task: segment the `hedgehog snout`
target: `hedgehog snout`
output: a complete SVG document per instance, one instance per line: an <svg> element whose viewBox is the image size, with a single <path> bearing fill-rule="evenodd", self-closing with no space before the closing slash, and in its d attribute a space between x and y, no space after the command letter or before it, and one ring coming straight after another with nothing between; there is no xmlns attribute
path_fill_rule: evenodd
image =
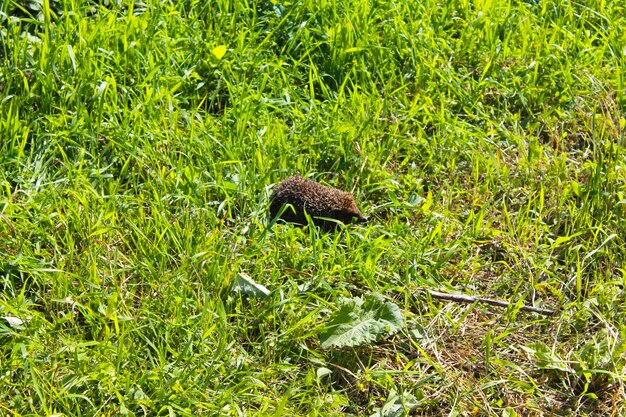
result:
<svg viewBox="0 0 626 417"><path fill-rule="evenodd" d="M363 223L368 222L368 218L362 215L360 211L357 208L352 214L352 218L351 220L356 223Z"/></svg>

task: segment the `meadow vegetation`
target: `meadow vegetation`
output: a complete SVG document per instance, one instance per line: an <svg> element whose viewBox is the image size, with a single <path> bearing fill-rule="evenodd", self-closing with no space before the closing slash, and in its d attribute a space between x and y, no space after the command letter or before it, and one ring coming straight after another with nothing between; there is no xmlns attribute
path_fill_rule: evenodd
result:
<svg viewBox="0 0 626 417"><path fill-rule="evenodd" d="M449 0L399 1L258 0L170 1L4 0L0 6L0 414L15 416L375 415L468 416L626 415L626 219L625 92L626 8L620 0ZM277 223L268 228L267 207L272 184L297 173L354 193L360 208L372 221L331 232ZM353 346L325 346L319 341L326 325L341 307L368 296L397 306L405 321L397 333ZM509 308L448 302L430 297L428 289L509 301ZM270 295L247 294L233 287L243 279L264 286ZM552 317L520 311L521 304L556 310Z"/></svg>

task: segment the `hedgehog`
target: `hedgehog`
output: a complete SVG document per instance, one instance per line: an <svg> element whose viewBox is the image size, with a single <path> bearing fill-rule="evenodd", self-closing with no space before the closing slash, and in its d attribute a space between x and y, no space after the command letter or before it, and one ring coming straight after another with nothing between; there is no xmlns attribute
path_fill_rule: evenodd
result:
<svg viewBox="0 0 626 417"><path fill-rule="evenodd" d="M326 229L334 228L338 223L326 220L324 218L337 220L347 224L353 221L360 222L367 221L356 206L354 196L350 193L326 186L299 176L295 176L284 180L276 186L271 197L270 208L270 217L274 220L279 214L282 220L306 226L307 222L305 211L311 216L314 224ZM280 213L284 206L284 212Z"/></svg>

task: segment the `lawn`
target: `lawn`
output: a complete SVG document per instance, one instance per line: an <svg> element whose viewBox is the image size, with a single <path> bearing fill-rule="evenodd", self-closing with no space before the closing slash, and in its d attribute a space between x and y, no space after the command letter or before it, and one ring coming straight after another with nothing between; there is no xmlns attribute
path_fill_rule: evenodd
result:
<svg viewBox="0 0 626 417"><path fill-rule="evenodd" d="M124 0L6 0L0 4L0 415L15 416L276 416L355 415L378 416L626 416L626 8L620 0L501 0L378 1L182 0L131 2ZM369 222L328 231L269 221L267 210L273 185L295 173L352 193ZM440 300L434 291L502 301L506 306ZM342 322L353 334L330 343L326 336ZM359 327L347 319L396 318ZM524 306L552 310L552 316L524 310Z"/></svg>

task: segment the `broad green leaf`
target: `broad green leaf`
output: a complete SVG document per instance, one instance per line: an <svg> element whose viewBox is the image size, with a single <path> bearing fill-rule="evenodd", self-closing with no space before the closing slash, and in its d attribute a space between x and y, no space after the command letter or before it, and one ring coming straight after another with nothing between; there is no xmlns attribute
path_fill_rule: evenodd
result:
<svg viewBox="0 0 626 417"><path fill-rule="evenodd" d="M232 289L234 292L238 292L244 295L251 297L264 298L270 295L270 291L266 287L261 284L256 283L250 276L244 273L239 273L236 278Z"/></svg>
<svg viewBox="0 0 626 417"><path fill-rule="evenodd" d="M404 316L396 304L389 302L384 302L381 295L372 294L365 297L365 299L355 298L344 300L339 310L332 315L330 321L320 333L321 344L323 348L356 346L368 343L397 333L404 324Z"/></svg>
<svg viewBox="0 0 626 417"><path fill-rule="evenodd" d="M11 316L6 316L4 317L3 317L8 323L11 327L18 328L19 328L24 324L24 320L21 319L17 317Z"/></svg>
<svg viewBox="0 0 626 417"><path fill-rule="evenodd" d="M325 367L318 367L316 371L316 375L318 380L322 380L325 376L333 374L331 373L333 372L329 369Z"/></svg>
<svg viewBox="0 0 626 417"><path fill-rule="evenodd" d="M389 394L387 399L382 407L375 409L375 412L369 416L372 417L400 417L405 416L410 409L418 405L417 399L411 393L398 394L393 388Z"/></svg>

